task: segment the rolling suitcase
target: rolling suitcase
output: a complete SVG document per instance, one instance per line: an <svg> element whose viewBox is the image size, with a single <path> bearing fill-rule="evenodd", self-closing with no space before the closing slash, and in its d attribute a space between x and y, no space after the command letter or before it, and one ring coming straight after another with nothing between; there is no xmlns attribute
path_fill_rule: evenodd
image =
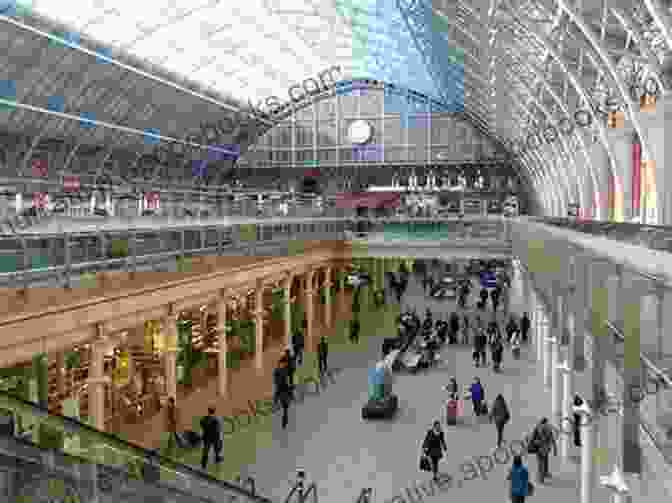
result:
<svg viewBox="0 0 672 503"><path fill-rule="evenodd" d="M454 399L449 399L446 403L446 425L456 425L458 416L458 400Z"/></svg>

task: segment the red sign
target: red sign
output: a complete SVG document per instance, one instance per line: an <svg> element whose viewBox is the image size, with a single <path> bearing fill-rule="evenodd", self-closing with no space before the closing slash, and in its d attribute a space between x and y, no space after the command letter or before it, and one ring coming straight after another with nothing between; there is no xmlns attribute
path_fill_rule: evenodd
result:
<svg viewBox="0 0 672 503"><path fill-rule="evenodd" d="M31 161L32 173L32 177L48 177L48 162L43 159L34 159Z"/></svg>
<svg viewBox="0 0 672 503"><path fill-rule="evenodd" d="M64 190L69 191L78 191L80 188L80 180L79 176L63 176L63 182Z"/></svg>
<svg viewBox="0 0 672 503"><path fill-rule="evenodd" d="M35 208L44 209L47 207L48 203L48 193L39 192L35 192L33 195L33 205Z"/></svg>
<svg viewBox="0 0 672 503"><path fill-rule="evenodd" d="M374 208L395 208L399 206L401 202L401 195L397 192L362 192L360 193L339 193L336 197L336 204L338 208L355 208L359 207Z"/></svg>
<svg viewBox="0 0 672 503"><path fill-rule="evenodd" d="M318 169L309 169L304 172L304 178L319 178L320 176L320 170Z"/></svg>
<svg viewBox="0 0 672 503"><path fill-rule="evenodd" d="M145 206L146 209L150 209L154 210L159 208L160 200L160 192L149 192L144 194Z"/></svg>

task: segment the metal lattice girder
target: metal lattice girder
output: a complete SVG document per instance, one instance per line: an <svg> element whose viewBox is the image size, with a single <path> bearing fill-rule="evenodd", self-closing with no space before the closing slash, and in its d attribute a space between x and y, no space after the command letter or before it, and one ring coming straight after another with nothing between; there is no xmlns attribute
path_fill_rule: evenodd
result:
<svg viewBox="0 0 672 503"><path fill-rule="evenodd" d="M565 117L569 117L570 114L563 101L555 92L552 87L543 75L539 74L536 69L526 64L524 60L519 59L513 54L507 53L507 56L511 58L515 64L525 68L534 75L536 79L540 82L544 89L551 97ZM582 135L580 135L575 127L571 135L578 141L580 148L579 150L583 153L585 165L595 187L599 186L597 182L597 173L592 161L592 157L589 153ZM560 138L564 141L564 137Z"/></svg>
<svg viewBox="0 0 672 503"><path fill-rule="evenodd" d="M551 148L559 152L559 157L565 159L571 167L574 176L569 172L560 173L560 181L566 184L568 192L572 193L570 186L575 189L583 184L583 175L577 167L568 145L564 137L560 136L560 143L563 148L558 148L556 142L551 143ZM545 105L536 97L532 89L521 79L517 80L524 88L532 99L537 108L545 115L547 122L551 122L552 116ZM573 177L574 183L570 183Z"/></svg>
<svg viewBox="0 0 672 503"><path fill-rule="evenodd" d="M567 77L577 93L585 103L590 103L590 97L578 78L568 66L563 56L557 52L555 48L546 40L544 36L536 32L536 30L514 13L510 12L510 14L516 24L525 29L541 43L543 44L549 56L553 58L554 63L558 65ZM607 137L604 125L596 116L592 107L587 107L586 110L592 119L593 123L597 125L598 133L601 141L606 151L609 161L609 175L613 180L618 172L616 169L617 161L614 155L609 141Z"/></svg>
<svg viewBox="0 0 672 503"><path fill-rule="evenodd" d="M443 97L447 101L454 103L458 111L464 107L464 58L459 49L450 50L446 39L447 31L444 27L445 23L438 21L432 10L430 0L415 0L414 4L409 6L404 0L398 0L397 5L414 42L424 61L428 71L436 84L438 95ZM445 53L452 53L452 63Z"/></svg>

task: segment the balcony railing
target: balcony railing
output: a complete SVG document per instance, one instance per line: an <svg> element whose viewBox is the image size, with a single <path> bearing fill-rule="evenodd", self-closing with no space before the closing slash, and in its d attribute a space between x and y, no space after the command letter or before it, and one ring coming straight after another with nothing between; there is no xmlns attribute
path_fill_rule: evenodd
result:
<svg viewBox="0 0 672 503"><path fill-rule="evenodd" d="M82 494L111 493L120 501L138 500L127 494L146 495L156 494L171 497L179 501L219 503L223 501L240 500L251 503L272 503L270 500L238 485L214 478L204 471L178 462L95 429L74 419L50 413L45 408L0 391L0 408L14 423L14 433L0 437L0 451L5 458L14 459L15 467L36 472L37 480L31 481L32 486L57 480L78 494L72 501L90 501L91 497L82 497ZM32 487L16 488L17 495L31 496Z"/></svg>

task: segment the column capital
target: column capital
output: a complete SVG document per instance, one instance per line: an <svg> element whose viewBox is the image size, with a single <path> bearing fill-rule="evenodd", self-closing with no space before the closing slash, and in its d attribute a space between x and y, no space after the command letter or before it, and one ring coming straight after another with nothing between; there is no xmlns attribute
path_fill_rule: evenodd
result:
<svg viewBox="0 0 672 503"><path fill-rule="evenodd" d="M258 310L253 311L255 318L262 318L262 320L265 313L265 312L266 311L262 310L256 309Z"/></svg>
<svg viewBox="0 0 672 503"><path fill-rule="evenodd" d="M313 296L315 294L315 290L311 288L309 288L304 291L304 292L306 296Z"/></svg>
<svg viewBox="0 0 672 503"><path fill-rule="evenodd" d="M91 377L86 380L87 384L92 385L102 385L111 384L112 382L111 378L108 376L97 377Z"/></svg>

